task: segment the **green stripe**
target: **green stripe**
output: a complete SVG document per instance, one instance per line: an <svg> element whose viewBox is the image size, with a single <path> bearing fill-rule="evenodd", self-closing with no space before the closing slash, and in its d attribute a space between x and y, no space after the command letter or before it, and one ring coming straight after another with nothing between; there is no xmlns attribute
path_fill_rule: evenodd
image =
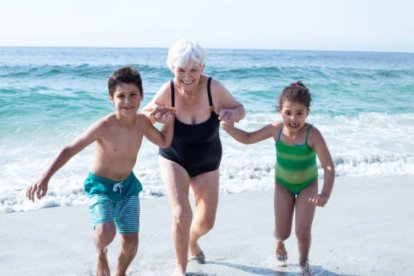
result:
<svg viewBox="0 0 414 276"><path fill-rule="evenodd" d="M318 174L317 168L316 165L312 166L305 170L300 171L296 170L291 170L283 168L280 166L276 166L276 179L282 182L286 182L291 184L294 185L300 185L304 183L309 183L309 181L316 178Z"/></svg>

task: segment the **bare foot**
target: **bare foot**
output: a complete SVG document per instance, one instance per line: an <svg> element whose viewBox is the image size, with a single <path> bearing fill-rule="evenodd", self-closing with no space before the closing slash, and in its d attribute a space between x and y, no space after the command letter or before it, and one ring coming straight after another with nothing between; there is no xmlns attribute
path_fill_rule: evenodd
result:
<svg viewBox="0 0 414 276"><path fill-rule="evenodd" d="M288 256L284 243L282 241L278 241L276 245L276 265L282 267L287 266L287 262Z"/></svg>
<svg viewBox="0 0 414 276"><path fill-rule="evenodd" d="M301 270L301 276L311 276L313 275L310 269L310 266L308 261L303 262L305 263L300 264Z"/></svg>
<svg viewBox="0 0 414 276"><path fill-rule="evenodd" d="M196 243L192 246L190 246L191 257L190 257L189 261L195 261L199 263L200 264L205 264L205 256L203 252L197 243Z"/></svg>
<svg viewBox="0 0 414 276"><path fill-rule="evenodd" d="M97 264L97 276L110 276L110 271L108 262L107 257L107 252L108 252L107 248L104 248L104 249L99 252L98 251Z"/></svg>
<svg viewBox="0 0 414 276"><path fill-rule="evenodd" d="M171 275L172 276L185 276L185 273L180 267L176 267L174 271Z"/></svg>

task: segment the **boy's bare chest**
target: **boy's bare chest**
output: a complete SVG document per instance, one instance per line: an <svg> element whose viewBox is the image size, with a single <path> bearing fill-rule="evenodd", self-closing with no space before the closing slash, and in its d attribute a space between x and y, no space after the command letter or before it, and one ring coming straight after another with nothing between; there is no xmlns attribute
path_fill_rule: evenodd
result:
<svg viewBox="0 0 414 276"><path fill-rule="evenodd" d="M108 148L107 149L114 155L118 154L127 155L137 156L136 155L141 144L142 140L143 133L138 129L131 130L119 130L114 132L110 135L107 138L106 144Z"/></svg>

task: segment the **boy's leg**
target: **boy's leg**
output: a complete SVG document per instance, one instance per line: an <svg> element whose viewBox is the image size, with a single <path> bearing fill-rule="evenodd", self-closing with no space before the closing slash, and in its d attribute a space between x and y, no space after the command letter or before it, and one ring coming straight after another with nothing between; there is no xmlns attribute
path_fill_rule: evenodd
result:
<svg viewBox="0 0 414 276"><path fill-rule="evenodd" d="M107 257L107 247L113 240L116 234L116 230L115 225L113 222L113 204L111 200L107 197L103 195L94 195L90 200L89 209L95 228L94 240L97 252L97 275L102 276L110 275L110 272Z"/></svg>
<svg viewBox="0 0 414 276"><path fill-rule="evenodd" d="M217 170L199 175L192 179L191 187L194 193L195 201L195 217L192 223L190 231L190 240L189 247L192 255L198 262L203 263L205 262L203 252L199 246L198 241L201 237L210 231L214 226L218 204L219 190L219 170Z"/></svg>
<svg viewBox="0 0 414 276"><path fill-rule="evenodd" d="M121 235L121 247L120 252L118 258L118 263L117 270L115 275L119 276L123 276L127 274L126 273L127 269L134 258L137 252L139 240L138 233L124 233L122 234Z"/></svg>
<svg viewBox="0 0 414 276"><path fill-rule="evenodd" d="M308 201L309 197L317 193L318 192L317 185L317 181L316 181L310 185L302 191L301 191L296 200L296 215L295 219L296 229L296 235L298 240L299 258L299 264L303 265L307 262L309 254L311 243L311 229L315 211L315 205Z"/></svg>
<svg viewBox="0 0 414 276"><path fill-rule="evenodd" d="M283 262L287 261L287 252L284 243L289 237L291 232L293 216L295 201L295 195L289 191L284 187L278 183L275 183L274 200L275 229L276 247L276 256L278 261Z"/></svg>
<svg viewBox="0 0 414 276"><path fill-rule="evenodd" d="M115 226L113 222L106 222L96 226L95 230L94 241L96 246L97 254L97 259L96 272L98 276L110 276L110 271L108 262L107 257L107 247L113 240L116 234L116 230Z"/></svg>
<svg viewBox="0 0 414 276"><path fill-rule="evenodd" d="M118 258L118 262L116 274L117 276L126 275L127 269L134 258L137 252L139 240L138 236L139 228L140 212L140 208L139 197L135 195L123 199L115 205L115 220L118 231L121 233L121 246Z"/></svg>

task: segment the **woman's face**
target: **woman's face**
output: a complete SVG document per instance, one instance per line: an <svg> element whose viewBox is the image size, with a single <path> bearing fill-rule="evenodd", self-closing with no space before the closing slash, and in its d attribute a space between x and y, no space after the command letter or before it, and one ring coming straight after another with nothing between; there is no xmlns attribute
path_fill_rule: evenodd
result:
<svg viewBox="0 0 414 276"><path fill-rule="evenodd" d="M193 62L189 62L183 66L174 66L173 68L173 72L175 76L175 82L179 87L180 88L186 92L187 91L192 91L196 88L199 83L201 76L203 72L204 66Z"/></svg>

